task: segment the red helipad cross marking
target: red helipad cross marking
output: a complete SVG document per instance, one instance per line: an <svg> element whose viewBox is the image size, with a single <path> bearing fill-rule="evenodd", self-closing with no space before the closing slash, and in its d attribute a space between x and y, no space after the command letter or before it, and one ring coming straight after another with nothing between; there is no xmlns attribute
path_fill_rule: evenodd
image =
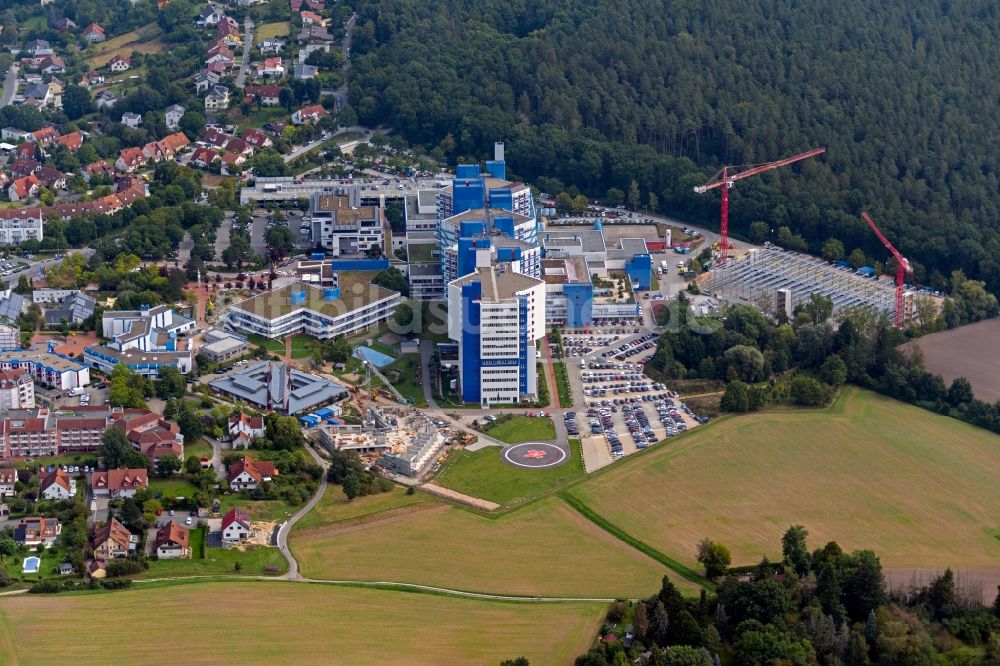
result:
<svg viewBox="0 0 1000 666"><path fill-rule="evenodd" d="M527 458L538 459L544 458L547 454L546 452L541 450L531 449L525 455Z"/></svg>

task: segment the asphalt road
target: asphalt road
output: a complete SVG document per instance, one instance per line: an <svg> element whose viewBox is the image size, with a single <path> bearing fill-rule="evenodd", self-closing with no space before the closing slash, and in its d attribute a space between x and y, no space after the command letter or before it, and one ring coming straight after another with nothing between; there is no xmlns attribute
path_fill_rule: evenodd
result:
<svg viewBox="0 0 1000 666"><path fill-rule="evenodd" d="M299 579L298 565L287 544L288 537L294 524L309 512L321 499L327 488L327 464L310 445L306 445L306 450L323 469L319 487L313 497L298 511L279 527L277 535L277 545L289 565L289 571L280 578L289 579Z"/></svg>
<svg viewBox="0 0 1000 666"><path fill-rule="evenodd" d="M10 105L16 93L17 87L17 65L15 61L11 66L7 72L4 80L2 96L0 96L0 107Z"/></svg>
<svg viewBox="0 0 1000 666"><path fill-rule="evenodd" d="M336 100L336 109L340 108L348 103L348 73L351 67L351 61L349 56L349 52L351 44L353 29L355 25L357 15L355 12L345 24L345 35L342 41L342 55L344 56L345 62L342 67L343 81L342 85L331 94Z"/></svg>
<svg viewBox="0 0 1000 666"><path fill-rule="evenodd" d="M250 60L250 50L253 43L253 33L254 23L250 17L245 18L244 28L243 54L239 72L235 80L235 87L242 89L245 85L246 75Z"/></svg>
<svg viewBox="0 0 1000 666"><path fill-rule="evenodd" d="M21 276L24 275L32 279L40 278L44 270L53 265L60 263L63 260L47 259L47 260L32 262L28 269L5 276L0 279L4 284L16 284ZM96 251L90 248L69 250L74 254L78 253L83 254L84 258L88 258Z"/></svg>

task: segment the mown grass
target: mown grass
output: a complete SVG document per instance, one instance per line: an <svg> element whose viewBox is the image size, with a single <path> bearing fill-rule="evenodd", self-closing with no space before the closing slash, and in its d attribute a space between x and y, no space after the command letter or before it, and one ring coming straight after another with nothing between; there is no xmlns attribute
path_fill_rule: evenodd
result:
<svg viewBox="0 0 1000 666"><path fill-rule="evenodd" d="M481 431L493 438L511 444L524 442L554 440L556 436L554 423L550 417L531 417L520 415L513 415L498 418L496 422L483 422L480 426Z"/></svg>

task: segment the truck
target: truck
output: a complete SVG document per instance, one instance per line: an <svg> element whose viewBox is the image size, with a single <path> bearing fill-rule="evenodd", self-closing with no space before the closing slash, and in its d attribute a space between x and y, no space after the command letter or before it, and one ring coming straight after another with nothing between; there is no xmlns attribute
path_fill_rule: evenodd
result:
<svg viewBox="0 0 1000 666"><path fill-rule="evenodd" d="M69 396L80 396L86 393L85 389L81 387L77 387L69 389Z"/></svg>
<svg viewBox="0 0 1000 666"><path fill-rule="evenodd" d="M669 269L668 264L666 260L661 260L661 267L664 273L668 271Z"/></svg>

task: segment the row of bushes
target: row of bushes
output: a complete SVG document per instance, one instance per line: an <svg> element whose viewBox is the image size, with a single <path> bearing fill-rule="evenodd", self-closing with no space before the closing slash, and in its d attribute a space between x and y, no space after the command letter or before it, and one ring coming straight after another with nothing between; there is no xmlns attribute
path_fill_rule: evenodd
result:
<svg viewBox="0 0 1000 666"><path fill-rule="evenodd" d="M88 582L82 581L67 581L49 580L39 581L29 588L28 592L36 594L53 594L72 591L106 589L111 590L128 589L132 584L132 580L127 578L116 578L103 580L92 579Z"/></svg>

